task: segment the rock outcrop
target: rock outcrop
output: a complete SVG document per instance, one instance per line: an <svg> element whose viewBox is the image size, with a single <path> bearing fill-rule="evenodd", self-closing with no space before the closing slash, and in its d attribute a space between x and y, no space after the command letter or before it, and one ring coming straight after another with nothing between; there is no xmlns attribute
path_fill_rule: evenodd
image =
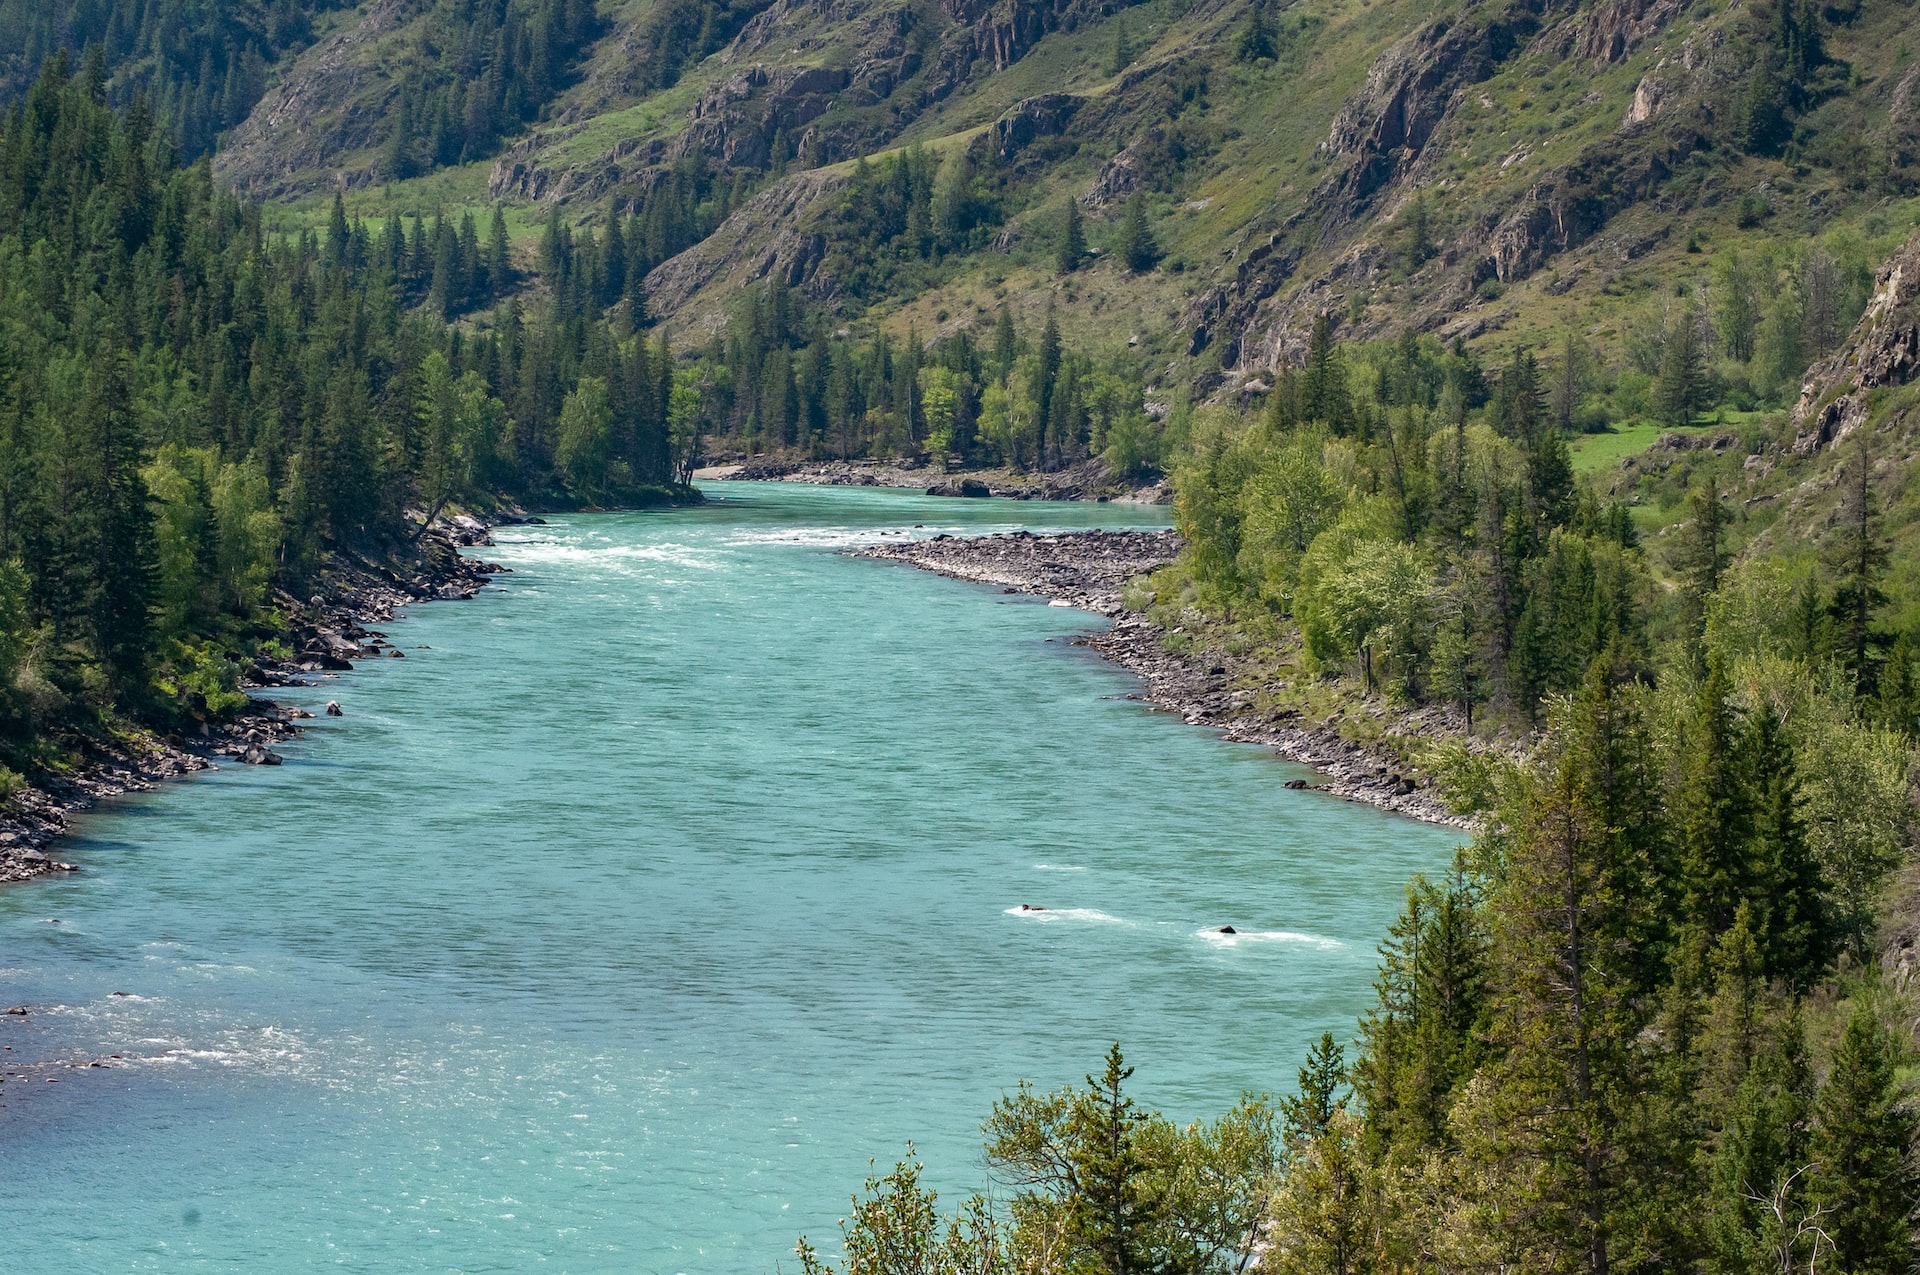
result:
<svg viewBox="0 0 1920 1275"><path fill-rule="evenodd" d="M1838 351L1810 368L1795 412L1797 452L1811 453L1847 437L1869 418L1873 391L1907 384L1920 378L1920 232L1916 232L1880 270L1872 298L1849 340Z"/></svg>
<svg viewBox="0 0 1920 1275"><path fill-rule="evenodd" d="M657 266L647 278L649 306L654 315L674 317L708 286L723 278L741 284L777 274L789 285L822 300L834 296L837 282L819 270L825 254L825 239L813 226L824 207L845 188L846 178L830 169L801 172L782 180L736 209L710 237Z"/></svg>
<svg viewBox="0 0 1920 1275"><path fill-rule="evenodd" d="M398 87L361 51L416 17L411 0L378 0L305 53L224 140L215 165L220 176L238 189L261 198L290 192L299 175L336 168L347 153L377 145L391 131L390 101ZM336 176L341 184L352 185L371 180L370 173L341 171Z"/></svg>

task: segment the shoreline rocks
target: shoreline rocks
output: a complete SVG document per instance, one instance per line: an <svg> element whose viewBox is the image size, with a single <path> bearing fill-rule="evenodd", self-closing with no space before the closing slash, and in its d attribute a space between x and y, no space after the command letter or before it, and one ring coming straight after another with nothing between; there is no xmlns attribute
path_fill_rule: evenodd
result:
<svg viewBox="0 0 1920 1275"><path fill-rule="evenodd" d="M272 745L302 734L301 722L313 714L258 697L229 722L199 722L197 734L163 737L151 731L113 741L86 740L71 771L39 776L0 805L0 885L80 870L49 855L47 847L71 830L72 818L106 799L154 789L161 782L212 768L219 757L250 765L280 766L284 760ZM503 568L461 555L460 548L492 544L484 525L471 518L436 519L411 546L415 561L388 564L342 554L321 577L322 592L304 601L276 591L272 602L289 620L282 639L295 654L287 661L259 659L241 673L243 690L314 686L318 676L351 670L358 660L399 654L372 625L394 621L400 608L422 601L471 599ZM328 704L328 715L340 716L337 704Z"/></svg>
<svg viewBox="0 0 1920 1275"><path fill-rule="evenodd" d="M1077 501L1166 504L1171 502L1171 489L1165 478L1149 484L1132 483L1095 457L1051 473L1034 473L1004 468L942 471L920 462L861 459L848 461L795 461L766 456L753 456L733 461L719 462L694 470L694 478L705 481L788 482L832 486L863 486L917 489L928 495L957 498L997 497L1024 500Z"/></svg>
<svg viewBox="0 0 1920 1275"><path fill-rule="evenodd" d="M1166 650L1162 626L1124 606L1121 595L1130 580L1174 561L1182 544L1174 531L1076 532L1038 536L1024 531L1007 536L953 537L876 545L852 551L855 556L887 560L1088 610L1112 619L1111 628L1074 640L1141 678L1147 685L1138 699L1180 715L1188 724L1211 727L1228 740L1268 746L1282 759L1315 768L1322 781L1287 780L1286 788L1309 788L1438 825L1468 828L1471 822L1452 813L1434 790L1407 773L1403 762L1345 739L1331 722L1303 723L1290 720L1291 710L1261 715L1250 690L1234 687L1233 658L1220 652L1178 653Z"/></svg>

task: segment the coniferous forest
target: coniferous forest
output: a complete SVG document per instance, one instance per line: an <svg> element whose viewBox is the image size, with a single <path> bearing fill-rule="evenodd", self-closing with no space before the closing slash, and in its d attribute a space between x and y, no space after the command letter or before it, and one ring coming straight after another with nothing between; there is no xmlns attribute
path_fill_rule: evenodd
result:
<svg viewBox="0 0 1920 1275"><path fill-rule="evenodd" d="M1920 514L1911 471L1920 447L1920 91L1903 0L1738 5L1476 2L1432 12L1225 0L942 0L941 4L444 0L372 8L339 0L0 0L0 796L67 772L93 748L231 721L255 659L287 657L288 611L344 566L402 564L446 516L693 505L695 468L714 460L822 474L1077 476L1087 490L1170 500L1179 560L1126 586L1124 607L1271 720L1311 724L1384 758L1472 827L1449 867L1409 882L1366 1006L1213 1117L1182 1124L1144 1105L1122 1040L1075 1085L1010 1087L982 1123L978 1195L941 1202L913 1153L857 1191L838 1238L799 1240L808 1275L1365 1275L1484 1272L1906 1275L1920 1268L1920 1035L1912 959L1920 923Z"/></svg>
<svg viewBox="0 0 1920 1275"><path fill-rule="evenodd" d="M140 98L121 113L108 106L98 47L76 67L60 52L0 124L0 331L4 432L0 447L0 556L5 556L6 764L24 772L58 762L66 735L87 736L122 716L171 728L222 717L241 705L240 667L274 637L272 589L300 590L335 552L375 556L398 550L448 505L514 498L539 506L667 501L686 494L694 390L676 369L664 336L623 334L598 319L589 297L575 297L564 244L554 250L555 303L527 312L507 298L485 337L446 325L441 314L491 304L519 282L499 225L483 243L471 222L366 227L337 214L323 233L288 237L264 232L259 208L218 190L204 161L189 164Z"/></svg>

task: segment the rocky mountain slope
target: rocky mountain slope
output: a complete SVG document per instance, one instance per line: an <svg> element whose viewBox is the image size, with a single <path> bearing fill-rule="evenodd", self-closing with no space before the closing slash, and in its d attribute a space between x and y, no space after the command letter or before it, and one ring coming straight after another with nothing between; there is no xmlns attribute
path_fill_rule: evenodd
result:
<svg viewBox="0 0 1920 1275"><path fill-rule="evenodd" d="M1622 298L1704 265L1697 252L1840 229L1867 235L1911 217L1917 105L1906 7L1884 0L1789 11L1818 47L1786 84L1775 137L1753 136L1753 83L1783 37L1772 6L1645 0L1262 4L1241 0L843 0L725 6L739 28L722 44L667 74L644 63L675 6L665 0L600 5L600 27L538 119L491 153L395 183L379 158L407 77L435 51L419 42L429 5L372 0L336 16L332 29L284 66L252 115L227 137L217 167L239 187L312 206L339 187L366 213L507 204L528 231L553 212L586 223L637 205L679 163L730 173L750 192L707 238L657 267L648 287L655 317L712 327L743 281L775 274L855 319L872 308L925 335L975 322L1004 300L1019 314L1056 304L1070 336L1129 339L1185 366L1258 380L1301 352L1313 314L1333 312L1346 335L1384 335L1407 327L1500 342L1581 320L1603 342ZM965 150L992 205L990 233L908 288L855 299L825 264L852 160L918 144L941 159ZM1131 275L1104 253L1133 192L1144 191L1164 259L1158 271ZM1049 266L1067 199L1080 201L1099 263L1064 287Z"/></svg>
<svg viewBox="0 0 1920 1275"><path fill-rule="evenodd" d="M552 218L599 226L697 170L701 218L667 243L645 286L651 316L699 334L718 329L744 283L776 276L853 324L869 319L930 338L985 324L1003 303L1024 323L1052 306L1070 343L1134 350L1166 381L1218 395L1260 391L1278 367L1299 361L1315 315L1330 314L1340 337L1386 337L1411 328L1504 351L1573 330L1603 350L1623 351L1677 284L1698 289L1728 251L1777 256L1813 239L1869 271L1913 223L1920 147L1920 80L1908 7L1898 1L1711 0L994 0L280 0L239 6L246 53L198 47L206 32L186 26L166 65L198 60L229 81L194 119L254 106L218 139L219 178L278 205L282 226L319 225L336 190L360 216L506 211L511 233L527 242ZM965 180L969 225L911 270L850 271L848 199L858 163L912 152ZM73 11L66 23L8 18L36 48L62 29L76 43L105 31L110 92L132 93L153 61L132 31ZM1131 271L1115 253L1136 194L1159 250L1156 269ZM1062 280L1054 263L1070 200L1085 217L1089 266Z"/></svg>

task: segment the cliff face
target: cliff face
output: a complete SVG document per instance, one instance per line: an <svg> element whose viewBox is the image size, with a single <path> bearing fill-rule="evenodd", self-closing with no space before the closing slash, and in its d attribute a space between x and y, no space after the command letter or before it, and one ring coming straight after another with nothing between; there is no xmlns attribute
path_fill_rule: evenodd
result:
<svg viewBox="0 0 1920 1275"><path fill-rule="evenodd" d="M223 178L238 188L261 198L294 193L317 179L348 186L371 180L354 153L377 145L391 130L390 110L395 86L372 58L381 40L394 34L417 16L410 0L378 0L360 7L337 30L300 56L222 144L216 165Z"/></svg>
<svg viewBox="0 0 1920 1275"><path fill-rule="evenodd" d="M929 109L973 90L1013 66L1052 32L1071 31L1129 6L1119 0L944 0L937 8L888 0L831 0L826 4L778 0L745 25L729 47L702 67L700 90L690 106L652 139L661 145L652 152L626 137L596 155L582 156L566 145L581 131L578 124L538 131L508 150L492 165L490 195L557 203L596 198L626 183L644 183L646 167L696 156L715 166L761 173L790 162L812 167L835 164L890 147Z"/></svg>
<svg viewBox="0 0 1920 1275"><path fill-rule="evenodd" d="M1710 225L1723 244L1816 232L1842 210L1920 187L1920 73L1897 57L1905 11L1890 0L1857 0L1820 10L1826 60L1797 94L1794 119L1770 151L1735 140L1767 20L1753 6L1687 7L1678 0L1376 0L1368 6L1264 8L1265 49L1248 0L785 0L729 6L744 22L726 45L668 80L644 63L655 0L600 5L606 29L542 119L485 160L384 189L372 179L421 0L365 0L276 77L255 113L231 133L216 168L232 183L269 196L358 187L368 213L522 204L521 224L557 213L583 222L641 204L671 166L695 159L758 191L714 235L656 270L653 313L706 319L729 308L731 288L774 273L853 320L869 304L924 333L976 321L1002 302L1035 316L1050 303L1089 340L1111 339L1115 307L1128 313L1128 336L1211 386L1261 381L1299 357L1316 315L1331 314L1342 336L1381 337L1409 328L1473 340L1608 303L1629 278L1676 264ZM843 196L845 164L914 144L972 158L978 198L1003 225L939 267L898 275L912 291L849 302L823 268L819 220ZM1143 195L1164 262L1137 275L1112 263L1125 205ZM1070 197L1080 202L1094 256L1070 287L1053 275L1051 247Z"/></svg>
<svg viewBox="0 0 1920 1275"><path fill-rule="evenodd" d="M1870 303L1850 338L1840 349L1810 369L1794 414L1797 427L1795 452L1812 453L1846 438L1870 418L1875 391L1900 387L1920 378L1920 230L1879 271Z"/></svg>

